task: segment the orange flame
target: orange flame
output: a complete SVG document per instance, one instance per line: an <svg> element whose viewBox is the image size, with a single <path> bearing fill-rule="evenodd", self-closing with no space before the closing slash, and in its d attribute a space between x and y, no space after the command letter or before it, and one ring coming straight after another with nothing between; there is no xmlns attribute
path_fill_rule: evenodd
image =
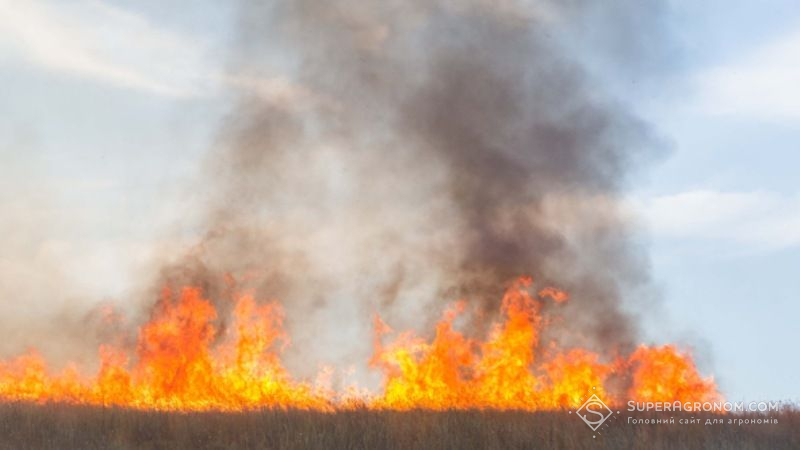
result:
<svg viewBox="0 0 800 450"><path fill-rule="evenodd" d="M258 408L296 408L329 411L357 406L379 409L453 409L480 408L534 410L563 408L575 405L589 389L612 402L625 400L701 402L721 399L712 378L701 378L690 355L670 346L653 348L641 346L627 359L606 360L603 356L581 348L560 350L554 343L547 343L548 350L538 353L543 325L547 325L540 312L546 300L563 303L569 295L552 287L540 290L537 296L531 293L531 280L523 277L512 285L503 298L500 320L491 326L485 341L468 337L458 331L454 323L467 307L463 302L448 307L429 342L409 332L400 333L388 344L383 343L394 331L376 316L374 354L369 364L384 374L383 391L378 395L354 386L338 393L325 382L318 384L295 380L281 364L280 351L289 341L282 328L283 313L277 303L258 304L250 294L236 298L230 323L222 334L217 327L217 310L196 288L184 287L178 294L165 289L149 321L140 327L134 359L123 350L105 344L99 348L100 368L94 376L84 376L73 363L59 373L52 373L36 350L0 364L0 401L61 402L165 410L240 410ZM622 395L607 391L606 384L613 377L631 380L628 390ZM331 368L322 369L319 380L330 379Z"/></svg>
<svg viewBox="0 0 800 450"><path fill-rule="evenodd" d="M212 346L218 333L213 324L217 314L213 305L202 297L198 289L184 288L176 299L167 289L156 308L153 318L140 328L136 364L129 370L128 357L124 352L105 346L100 349L101 366L96 377L88 380L81 378L74 368L54 376L48 375L45 361L34 352L0 366L0 398L11 400L52 401L124 406L146 409L181 410L227 410L274 406L332 410L331 400L308 384L294 382L281 365L277 353L272 348L275 341L285 339L281 330L281 315L277 304L257 305L251 296L241 296L235 306L230 334L216 348Z"/></svg>
<svg viewBox="0 0 800 450"><path fill-rule="evenodd" d="M633 385L629 394L631 398L644 402L708 402L721 401L721 398L712 379L704 379L698 374L691 356L681 352L671 344L656 348L641 346L630 356L629 363L633 365Z"/></svg>
<svg viewBox="0 0 800 450"><path fill-rule="evenodd" d="M602 381L610 371L610 367L599 363L597 355L578 349L558 354L551 359L538 365L534 351L538 343L541 320L539 313L541 301L533 297L527 289L531 282L527 279L520 279L507 291L502 303L503 321L495 324L485 342L475 342L452 330L453 318L462 308L449 310L437 327L437 333L431 345L405 336L388 348L376 347L376 359L386 375L384 394L374 405L396 409L422 408L437 409L470 408L517 409L528 410L561 408L573 405L591 386L602 386ZM542 296L552 297L549 292Z"/></svg>

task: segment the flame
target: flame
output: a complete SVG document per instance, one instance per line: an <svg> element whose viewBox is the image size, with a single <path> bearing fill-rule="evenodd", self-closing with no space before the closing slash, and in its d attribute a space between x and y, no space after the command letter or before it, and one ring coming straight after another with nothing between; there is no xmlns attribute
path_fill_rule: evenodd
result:
<svg viewBox="0 0 800 450"><path fill-rule="evenodd" d="M655 348L641 346L630 356L629 362L633 367L633 384L631 388L630 397L643 402L708 402L721 401L721 397L717 391L713 379L705 379L700 376L690 355L682 352L672 345L665 345Z"/></svg>
<svg viewBox="0 0 800 450"><path fill-rule="evenodd" d="M690 355L670 345L659 347L640 346L628 358L616 357L611 359L583 348L561 349L553 342L542 343L541 331L549 322L543 319L542 310L549 301L556 307L569 299L568 293L549 287L532 294L530 278L520 278L504 294L499 319L491 325L485 340L467 336L458 330L455 322L465 314L466 304L458 301L446 309L429 342L409 331L396 334L380 317L375 316L374 353L369 366L384 373L383 389L378 395L353 385L339 393L331 387L332 367L322 369L315 383L295 380L281 364L280 353L290 343L283 329L283 313L278 303L259 303L250 295L239 295L234 302L229 324L221 328L217 310L198 288L186 287L176 292L165 288L149 320L139 328L134 355L110 344L99 348L99 368L94 376L85 376L74 363L54 374L36 349L9 361L0 361L0 401L57 402L163 410L242 410L260 408L294 408L327 411L356 407L403 410L418 408L437 410L479 408L533 410L566 408L577 405L589 390L614 403L622 400L701 402L722 399L712 378L701 378ZM615 393L606 388L614 378L631 380L624 394Z"/></svg>
<svg viewBox="0 0 800 450"><path fill-rule="evenodd" d="M0 399L35 401L57 401L104 405L117 405L143 409L178 410L234 410L271 406L332 410L332 404L327 396L309 384L294 382L282 366L274 347L276 342L286 339L281 328L282 318L278 304L257 305L251 296L241 296L234 307L232 325L218 346L214 346L218 332L213 323L218 314L212 304L196 288L184 288L177 297L167 289L157 304L152 319L140 328L136 351L137 362L129 369L129 357L122 351L106 345L100 348L100 369L93 379L83 379L74 368L53 376L49 375L44 361L35 351L0 366Z"/></svg>
<svg viewBox="0 0 800 450"><path fill-rule="evenodd" d="M425 408L439 410L457 408L519 409L524 410L551 409L572 406L591 386L602 386L602 382L611 370L609 366L599 363L599 356L587 351L576 349L539 363L534 352L539 340L541 299L534 298L526 288L532 283L529 279L519 279L505 294L502 305L503 320L493 326L486 342L475 342L454 331L452 324L456 314L464 310L462 305L448 311L437 327L436 335L430 344L405 335L389 347L376 344L374 364L382 368L386 376L384 395L374 404L380 407L396 409ZM559 302L564 300L564 295L550 295L560 291L542 290L538 296L551 298ZM379 333L386 333L387 329L380 321Z"/></svg>

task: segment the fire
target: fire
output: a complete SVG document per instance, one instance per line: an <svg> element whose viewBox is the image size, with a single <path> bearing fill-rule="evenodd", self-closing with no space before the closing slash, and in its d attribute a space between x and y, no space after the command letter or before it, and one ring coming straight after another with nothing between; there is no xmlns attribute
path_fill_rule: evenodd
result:
<svg viewBox="0 0 800 450"><path fill-rule="evenodd" d="M122 351L105 345L100 350L100 368L95 378L85 379L72 367L60 374L49 375L45 362L34 351L0 367L0 399L44 402L55 401L103 405L116 405L144 409L177 410L233 410L273 406L326 410L333 409L329 398L311 384L294 382L280 363L275 347L276 341L285 340L281 327L282 316L278 304L257 305L251 296L243 295L237 300L229 333L214 347L218 331L213 324L217 314L213 305L195 288L185 288L177 295L166 289L157 304L152 319L140 328L135 363L131 367L128 356Z"/></svg>
<svg viewBox="0 0 800 450"><path fill-rule="evenodd" d="M503 298L500 317L483 340L460 333L455 322L465 314L466 304L457 302L445 311L430 342L410 332L396 334L379 317L375 318L374 354L369 365L384 374L383 390L376 394L354 386L338 393L327 384L295 380L282 365L279 354L289 341L282 328L283 315L278 303L259 304L250 294L237 296L228 325L221 328L217 310L199 289L186 287L176 292L165 288L149 320L139 328L134 355L110 344L99 347L100 366L95 376L87 376L73 363L56 374L35 350L0 364L0 401L59 402L164 410L242 410L260 408L293 408L332 411L354 407L405 410L415 408L438 410L478 408L531 410L556 409L575 406L589 389L611 402L635 401L711 401L721 399L713 379L700 376L690 355L672 346L638 348L627 358L617 356L610 359L582 348L560 349L555 343L541 342L541 331L547 324L541 311L549 301L555 307L569 299L567 293L549 287L534 293L531 280L523 277L510 287ZM612 379L629 379L629 386L623 394L606 389ZM330 378L331 368L325 368L319 378Z"/></svg>
<svg viewBox="0 0 800 450"><path fill-rule="evenodd" d="M640 401L653 402L673 402L677 401L708 402L720 401L721 397L715 388L713 380L703 378L697 373L691 356L681 352L671 344L656 348L641 346L631 355L629 361L633 366L633 374L634 382L629 396Z"/></svg>

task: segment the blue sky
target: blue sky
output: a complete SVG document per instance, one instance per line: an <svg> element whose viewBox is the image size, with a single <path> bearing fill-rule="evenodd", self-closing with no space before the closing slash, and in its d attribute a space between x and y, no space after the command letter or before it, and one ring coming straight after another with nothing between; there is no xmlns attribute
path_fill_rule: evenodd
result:
<svg viewBox="0 0 800 450"><path fill-rule="evenodd" d="M0 234L14 237L0 255L0 270L6 274L0 287L0 305L13 316L52 310L50 286L58 285L60 295L88 308L99 298L122 297L154 258L154 250L191 241L191 231L175 232L191 212L182 201L228 107L230 91L243 91L270 101L302 101L304 93L283 78L259 79L226 71L225 49L232 36L233 11L221 2L194 2L190 11L152 1L16 1L0 0L5 12L0 17L0 121ZM635 176L625 201L650 247L653 275L662 300L645 323L653 342L676 341L695 347L701 366L714 374L730 399L797 399L800 297L800 191L797 184L800 152L800 11L792 1L718 2L672 2L668 21L680 51L657 81L624 99L668 142L668 153ZM22 334L24 319L2 325Z"/></svg>

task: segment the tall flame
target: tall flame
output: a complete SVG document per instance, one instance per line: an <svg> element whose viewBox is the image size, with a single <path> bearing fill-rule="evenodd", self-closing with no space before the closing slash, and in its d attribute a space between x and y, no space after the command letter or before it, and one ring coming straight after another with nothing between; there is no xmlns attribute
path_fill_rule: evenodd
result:
<svg viewBox="0 0 800 450"><path fill-rule="evenodd" d="M532 282L528 279L519 279L505 294L502 305L503 320L493 326L486 341L475 342L454 331L452 324L456 314L464 308L460 305L448 311L437 327L436 335L431 344L404 335L389 347L376 346L374 363L383 369L386 377L384 394L374 405L396 409L423 408L437 409L470 408L522 409L526 410L549 409L572 406L590 387L599 386L611 370L610 366L599 363L598 355L579 349L557 354L549 360L539 362L534 351L538 344L542 319L539 313L543 296L562 302L566 295L552 288L541 290L538 299L531 295L527 288Z"/></svg>
<svg viewBox="0 0 800 450"><path fill-rule="evenodd" d="M134 358L120 348L105 344L99 348L100 368L94 376L85 376L74 363L54 374L36 350L0 364L0 401L59 402L165 410L238 410L258 408L296 408L329 411L358 405L377 409L431 409L435 410L477 408L535 410L571 407L590 389L614 403L623 400L701 402L721 399L712 378L701 378L690 355L673 346L653 347L641 346L627 358L609 358L582 348L560 349L553 343L540 343L543 325L541 310L546 301L563 303L569 295L551 287L532 294L530 278L521 278L510 287L503 298L500 320L492 325L484 341L471 338L458 331L454 321L464 312L465 303L451 305L437 324L434 337L429 342L409 332L398 333L388 344L383 343L394 333L389 326L376 316L374 350L370 365L384 373L383 391L375 395L359 388L340 393L323 384L295 380L281 364L280 351L289 341L282 328L282 311L277 303L258 304L250 294L236 298L230 325L220 333L216 308L197 288L187 287L177 292L165 289L149 321L140 327ZM631 380L625 394L610 392L605 388L612 377ZM325 369L320 378L330 374Z"/></svg>

